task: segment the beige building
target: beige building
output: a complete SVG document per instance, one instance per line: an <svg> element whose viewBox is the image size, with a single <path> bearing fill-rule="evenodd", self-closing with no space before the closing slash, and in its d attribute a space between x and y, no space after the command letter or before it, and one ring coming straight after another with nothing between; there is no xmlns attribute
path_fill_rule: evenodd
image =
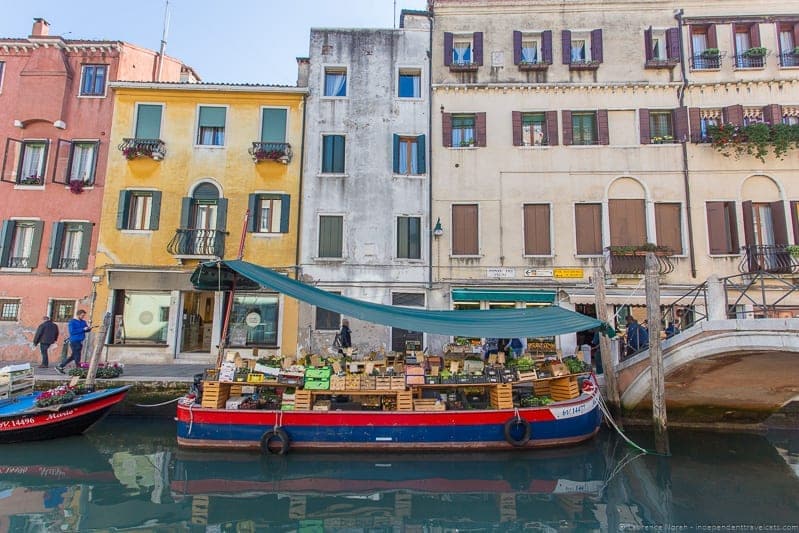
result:
<svg viewBox="0 0 799 533"><path fill-rule="evenodd" d="M780 159L771 150L761 160L749 154L727 157L710 143L714 126L754 128L786 135L799 119L799 3L768 1L613 1L433 0L432 119L431 140L432 221L441 221L434 231L431 308L523 306L551 302L592 314L594 298L590 277L595 266L605 265L610 273L608 295L614 311L643 315L643 303L643 257L631 255L632 249L650 242L669 250L662 259L662 302L667 305L712 274L727 276L763 269L782 275L793 270L789 245L799 242L799 160L794 146ZM556 339L564 354L590 339L573 335Z"/></svg>

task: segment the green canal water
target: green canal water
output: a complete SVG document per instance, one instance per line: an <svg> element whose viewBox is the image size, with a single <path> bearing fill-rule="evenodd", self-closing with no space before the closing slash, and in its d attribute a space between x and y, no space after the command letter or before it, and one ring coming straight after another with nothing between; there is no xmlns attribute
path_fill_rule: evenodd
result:
<svg viewBox="0 0 799 533"><path fill-rule="evenodd" d="M587 444L566 449L514 453L414 454L378 455L290 454L285 457L262 457L253 454L182 451L176 448L172 422L111 417L82 437L0 448L0 532L103 531L172 532L238 532L271 531L312 533L326 531L359 532L578 531L799 531L799 432L758 435L671 431L671 457L642 456L608 431ZM644 446L650 445L648 432L631 435Z"/></svg>

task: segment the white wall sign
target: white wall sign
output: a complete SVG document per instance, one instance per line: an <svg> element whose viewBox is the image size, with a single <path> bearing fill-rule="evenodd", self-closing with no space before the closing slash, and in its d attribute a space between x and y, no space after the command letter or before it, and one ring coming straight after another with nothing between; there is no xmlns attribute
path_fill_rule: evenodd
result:
<svg viewBox="0 0 799 533"><path fill-rule="evenodd" d="M516 273L515 269L511 268L493 267L495 268L486 268L486 274L487 278L491 278L495 279L502 278L502 279L509 278L516 278Z"/></svg>
<svg viewBox="0 0 799 533"><path fill-rule="evenodd" d="M553 277L553 269L527 269L523 272L525 277Z"/></svg>

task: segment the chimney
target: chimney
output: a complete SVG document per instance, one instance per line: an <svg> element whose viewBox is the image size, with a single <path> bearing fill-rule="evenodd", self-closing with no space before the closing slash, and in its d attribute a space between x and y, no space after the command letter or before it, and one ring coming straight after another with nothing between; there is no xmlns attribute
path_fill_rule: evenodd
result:
<svg viewBox="0 0 799 533"><path fill-rule="evenodd" d="M309 78L310 72L310 59L306 57L297 57L298 70L297 87L308 87Z"/></svg>
<svg viewBox="0 0 799 533"><path fill-rule="evenodd" d="M43 37L49 35L49 28L50 24L46 20L42 18L34 18L34 23L33 25L31 37Z"/></svg>

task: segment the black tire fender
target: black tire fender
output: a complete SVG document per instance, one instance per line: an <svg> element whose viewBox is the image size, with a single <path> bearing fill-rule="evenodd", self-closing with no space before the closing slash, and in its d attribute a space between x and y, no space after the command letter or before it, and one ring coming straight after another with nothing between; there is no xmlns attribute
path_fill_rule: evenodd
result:
<svg viewBox="0 0 799 533"><path fill-rule="evenodd" d="M261 447L262 453L267 454L285 455L289 449L289 438L287 433L281 428L276 428L276 429L268 431L261 437Z"/></svg>
<svg viewBox="0 0 799 533"><path fill-rule="evenodd" d="M513 417L506 421L504 428L504 439L510 444L515 447L523 447L528 443L532 435L532 431L531 424L526 419L519 417ZM514 430L519 426L523 427L523 434L521 438L517 438L513 436Z"/></svg>

